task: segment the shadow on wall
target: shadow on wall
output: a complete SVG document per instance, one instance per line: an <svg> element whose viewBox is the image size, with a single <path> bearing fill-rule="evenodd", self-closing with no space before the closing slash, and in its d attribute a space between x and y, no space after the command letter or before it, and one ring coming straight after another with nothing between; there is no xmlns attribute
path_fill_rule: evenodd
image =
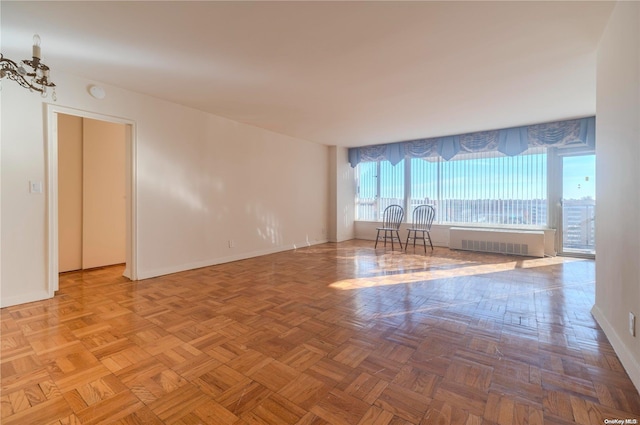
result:
<svg viewBox="0 0 640 425"><path fill-rule="evenodd" d="M179 165L178 163L158 154L155 150L145 153L149 160L148 162L154 165L163 172L153 174L145 173L143 167L139 167L137 173L138 182L143 186L154 192L158 198L171 198L171 201L178 203L190 209L195 212L208 213L209 209L205 204L198 190L197 184L190 174L194 172L193 171Z"/></svg>

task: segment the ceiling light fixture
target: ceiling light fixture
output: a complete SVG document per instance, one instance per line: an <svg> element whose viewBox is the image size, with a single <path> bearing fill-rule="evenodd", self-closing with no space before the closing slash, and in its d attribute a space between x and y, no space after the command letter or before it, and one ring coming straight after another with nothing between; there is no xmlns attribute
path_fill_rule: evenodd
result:
<svg viewBox="0 0 640 425"><path fill-rule="evenodd" d="M95 98L100 100L105 98L106 94L106 93L103 87L95 85L91 85L88 89L89 92L91 96Z"/></svg>
<svg viewBox="0 0 640 425"><path fill-rule="evenodd" d="M47 96L47 88L53 88L52 93L52 99L56 102L55 84L49 80L49 74L50 70L48 66L41 62L40 36L36 34L33 38L32 60L26 59L19 64L5 57L0 52L0 80L7 78L16 82L23 87L33 91L40 92L43 98ZM32 68L32 72L28 72L23 65Z"/></svg>

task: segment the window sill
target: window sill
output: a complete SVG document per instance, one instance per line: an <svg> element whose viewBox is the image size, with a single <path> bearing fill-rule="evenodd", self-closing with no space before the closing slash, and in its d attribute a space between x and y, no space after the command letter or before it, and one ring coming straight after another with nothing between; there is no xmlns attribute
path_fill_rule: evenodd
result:
<svg viewBox="0 0 640 425"><path fill-rule="evenodd" d="M454 227L459 227L473 229L475 228L482 229L511 230L529 231L543 231L556 230L547 226L526 226L514 224L515 225L500 225L494 224L472 223L462 223L434 223L431 228L448 229ZM357 223L361 223L365 224L369 223L378 226L383 222L379 221L354 220ZM403 222L402 226L412 225L409 222Z"/></svg>

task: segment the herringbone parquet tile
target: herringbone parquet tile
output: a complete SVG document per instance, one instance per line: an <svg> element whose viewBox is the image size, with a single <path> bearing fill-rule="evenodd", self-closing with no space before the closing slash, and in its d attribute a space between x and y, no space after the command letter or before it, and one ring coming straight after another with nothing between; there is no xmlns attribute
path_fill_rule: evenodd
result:
<svg viewBox="0 0 640 425"><path fill-rule="evenodd" d="M437 248L430 254L374 249L371 242L355 241L307 248L135 282L120 277L122 266L63 274L55 299L1 309L1 423L9 424L307 424L419 425L436 424L603 424L605 419L640 419L640 397L607 340L589 312L594 302L595 265L593 261L556 258L538 259L460 252Z"/></svg>

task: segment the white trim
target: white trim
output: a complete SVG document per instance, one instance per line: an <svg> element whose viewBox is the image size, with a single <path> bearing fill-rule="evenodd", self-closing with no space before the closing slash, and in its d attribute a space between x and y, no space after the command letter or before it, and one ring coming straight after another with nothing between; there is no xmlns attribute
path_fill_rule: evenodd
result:
<svg viewBox="0 0 640 425"><path fill-rule="evenodd" d="M562 155L562 149L554 149L553 151L555 164L554 165L557 174L554 186L554 196L558 200L554 203L555 213L555 218L556 222L551 226L557 228L556 237L556 250L560 256L594 259L596 254L578 253L571 251L565 251L564 242L564 187L564 158L569 157L584 156L593 155L595 161L595 151L591 148L585 150L569 149Z"/></svg>
<svg viewBox="0 0 640 425"><path fill-rule="evenodd" d="M599 308L595 304L591 311L592 314L604 332L621 362L625 370L638 391L640 391L640 364L631 351L625 344L616 331Z"/></svg>
<svg viewBox="0 0 640 425"><path fill-rule="evenodd" d="M2 295L1 297L2 291L2 244L0 240L0 306L0 307L4 307L2 304ZM2 210L3 212L2 203L2 190L0 190L0 239L2 234ZM2 164L2 145L1 128L0 131L0 164ZM2 103L0 98L0 117L2 117ZM0 189L2 186L2 174L0 171Z"/></svg>
<svg viewBox="0 0 640 425"><path fill-rule="evenodd" d="M46 167L46 193L48 234L47 243L48 247L46 261L47 263L46 268L47 272L46 287L48 298L52 298L55 292L59 287L58 270L59 266L58 253L58 164L57 134L58 132L57 120L57 116L52 104L44 104L45 108L45 124L47 131L47 138L45 146L47 162Z"/></svg>
<svg viewBox="0 0 640 425"><path fill-rule="evenodd" d="M312 243L307 241L290 245L284 245L276 247L239 254L222 257L163 268L159 268L148 270L138 270L138 280L146 279L201 268L236 261L287 251L294 250L301 248L317 245L329 242L327 239L316 241Z"/></svg>
<svg viewBox="0 0 640 425"><path fill-rule="evenodd" d="M45 104L46 152L47 163L46 168L47 181L46 185L47 219L48 228L47 251L47 268L46 290L49 298L53 297L55 292L58 288L59 275L58 252L58 149L57 114L64 114L121 124L128 125L126 145L127 165L127 200L126 204L127 218L126 265L124 275L133 280L137 280L137 205L136 176L137 162L136 123L132 120L51 104Z"/></svg>

